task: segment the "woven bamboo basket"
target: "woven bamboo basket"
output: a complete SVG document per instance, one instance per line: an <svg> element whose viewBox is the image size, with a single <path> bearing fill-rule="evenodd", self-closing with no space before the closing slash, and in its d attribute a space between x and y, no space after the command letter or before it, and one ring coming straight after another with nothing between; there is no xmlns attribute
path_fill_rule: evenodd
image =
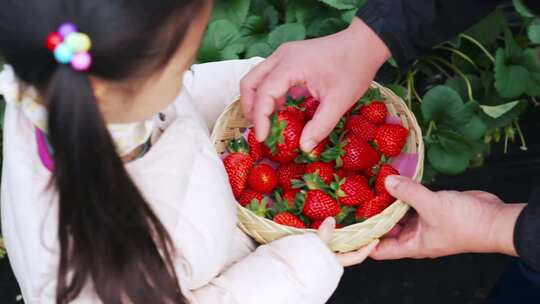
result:
<svg viewBox="0 0 540 304"><path fill-rule="evenodd" d="M380 238L392 229L403 217L410 208L407 204L398 200L379 214L365 221L336 230L331 239L329 246L333 251L343 253L356 250L376 239ZM388 89L373 81L372 87L380 89L390 115L399 117L403 126L410 130L408 139L403 152L418 154L418 163L414 172L413 179L417 181L421 180L423 171L424 149L421 130L414 115L407 107L403 100ZM251 211L238 204L238 223L241 229L260 243L265 244L288 235L299 234L315 230L309 229L299 229L278 224L268 219L257 216ZM227 140L240 137L252 124L242 115L240 104L240 97L234 102L228 106L218 119L214 127L212 135L212 140L218 153L221 154L225 153Z"/></svg>

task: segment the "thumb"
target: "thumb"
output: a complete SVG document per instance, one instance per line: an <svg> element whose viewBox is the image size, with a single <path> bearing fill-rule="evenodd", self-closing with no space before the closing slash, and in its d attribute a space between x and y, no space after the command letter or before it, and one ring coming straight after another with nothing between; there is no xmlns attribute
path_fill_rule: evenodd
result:
<svg viewBox="0 0 540 304"><path fill-rule="evenodd" d="M302 151L311 152L316 146L319 143L331 133L343 115L348 109L343 107L343 103L337 101L344 100L344 97L340 96L330 96L327 98L322 99L320 105L312 119L308 122L304 128L300 142Z"/></svg>
<svg viewBox="0 0 540 304"><path fill-rule="evenodd" d="M333 233L335 229L336 222L334 218L332 217L328 217L330 218L326 218L320 226L318 230L317 234L322 241L327 244L331 239Z"/></svg>
<svg viewBox="0 0 540 304"><path fill-rule="evenodd" d="M388 176L385 180L385 186L388 192L394 197L405 202L415 209L417 212L422 213L430 208L438 198L436 194L420 184L404 176L392 175L394 176Z"/></svg>

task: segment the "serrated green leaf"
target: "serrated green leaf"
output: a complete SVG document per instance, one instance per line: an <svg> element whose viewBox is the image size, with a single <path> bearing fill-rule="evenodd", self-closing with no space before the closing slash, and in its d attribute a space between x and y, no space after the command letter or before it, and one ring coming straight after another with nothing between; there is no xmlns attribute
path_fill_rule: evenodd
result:
<svg viewBox="0 0 540 304"><path fill-rule="evenodd" d="M516 98L522 95L525 91L529 83L529 71L523 66L510 63L510 60L507 60L507 53L502 49L498 49L496 53L495 76L495 86L500 95L504 98Z"/></svg>
<svg viewBox="0 0 540 304"><path fill-rule="evenodd" d="M356 0L318 0L334 8L341 10L352 9L358 7L358 1Z"/></svg>
<svg viewBox="0 0 540 304"><path fill-rule="evenodd" d="M511 102L496 106L487 106L485 105L481 106L482 109L485 114L491 117L496 119L500 117L508 112L518 105L520 101L516 100Z"/></svg>
<svg viewBox="0 0 540 304"><path fill-rule="evenodd" d="M211 21L222 20L227 20L233 23L239 28L243 23L246 19L249 9L251 1L249 0L230 0L226 1L216 1L215 4Z"/></svg>
<svg viewBox="0 0 540 304"><path fill-rule="evenodd" d="M342 20L337 18L325 18L327 19L317 20L311 23L307 30L307 36L312 37L317 37L330 35L342 30L346 28L348 24Z"/></svg>
<svg viewBox="0 0 540 304"><path fill-rule="evenodd" d="M222 51L239 38L239 30L236 25L227 20L218 20L211 23L209 26L201 44L198 56L199 61L204 62L217 61L222 60Z"/></svg>
<svg viewBox="0 0 540 304"><path fill-rule="evenodd" d="M252 45L248 47L246 51L245 58L260 57L266 58L271 55L274 50L268 43L264 42L260 42Z"/></svg>
<svg viewBox="0 0 540 304"><path fill-rule="evenodd" d="M459 93L463 100L468 100L468 90L467 85L464 79L458 75L447 80L445 84L453 89ZM479 100L483 98L484 89L481 81L479 77L475 75L471 74L465 74L470 83L472 88L472 93L475 99Z"/></svg>
<svg viewBox="0 0 540 304"><path fill-rule="evenodd" d="M497 38L503 29L506 23L506 20L502 11L499 7L490 14L481 20L476 24L465 32L470 36L474 38L482 44L487 45L495 42Z"/></svg>
<svg viewBox="0 0 540 304"><path fill-rule="evenodd" d="M522 0L513 0L513 3L516 10L521 16L528 18L532 18L535 16L529 10L523 3Z"/></svg>
<svg viewBox="0 0 540 304"><path fill-rule="evenodd" d="M279 26L270 33L268 37L268 44L274 49L278 47L282 44L287 42L301 40L305 39L306 33L304 26L298 23L290 23L288 24L284 24Z"/></svg>
<svg viewBox="0 0 540 304"><path fill-rule="evenodd" d="M358 9L356 8L353 9L345 11L341 14L341 20L342 20L348 24L350 24L352 20L356 15L358 11Z"/></svg>
<svg viewBox="0 0 540 304"><path fill-rule="evenodd" d="M487 126L486 125L479 116L475 115L469 120L469 121L460 127L458 129L459 132L465 136L468 140L473 141L477 141L481 139L485 134L487 130Z"/></svg>
<svg viewBox="0 0 540 304"><path fill-rule="evenodd" d="M265 21L269 29L272 30L278 25L279 19L279 14L277 10L272 6L269 6L264 10L263 15Z"/></svg>
<svg viewBox="0 0 540 304"><path fill-rule="evenodd" d="M468 166L469 162L469 158L465 155L453 153L445 150L441 144L437 143L428 146L427 153L427 157L431 165L435 170L444 174L449 174L453 175L463 173Z"/></svg>
<svg viewBox="0 0 540 304"><path fill-rule="evenodd" d="M536 19L533 23L529 25L528 30L528 36L529 38L533 43L540 44L540 20L538 19Z"/></svg>
<svg viewBox="0 0 540 304"><path fill-rule="evenodd" d="M489 130L492 130L497 128L501 128L506 126L516 119L524 112L527 107L528 103L525 101L521 100L518 104L509 111L496 119L490 117L483 113L480 116L482 120Z"/></svg>
<svg viewBox="0 0 540 304"><path fill-rule="evenodd" d="M462 109L463 105L462 99L458 93L450 87L441 85L433 88L426 93L422 102L421 109L424 120L438 122L443 121L449 117L455 117L460 110Z"/></svg>
<svg viewBox="0 0 540 304"><path fill-rule="evenodd" d="M404 99L406 98L407 92L407 88L406 88L403 86L396 84L391 84L386 87L393 91L396 95Z"/></svg>

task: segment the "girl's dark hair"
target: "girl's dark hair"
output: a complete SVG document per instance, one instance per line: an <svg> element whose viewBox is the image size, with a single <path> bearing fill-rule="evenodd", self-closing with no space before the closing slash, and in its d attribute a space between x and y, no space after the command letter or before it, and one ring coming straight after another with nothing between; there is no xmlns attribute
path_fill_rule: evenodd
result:
<svg viewBox="0 0 540 304"><path fill-rule="evenodd" d="M60 249L56 303L67 303L75 299L87 285L92 287L103 303L184 303L180 287L173 264L174 252L171 238L127 173L114 145L98 107L89 79L90 75L113 81L122 81L155 72L170 60L181 44L194 16L199 15L205 1L171 0L2 0L0 6L0 52L14 68L17 75L22 81L43 91L49 114L48 121L50 143L54 150L55 167L53 179L59 194L59 223L58 230ZM91 37L93 64L90 70L84 73L77 72L68 65L58 64L44 43L49 33L55 31L63 22L71 22Z"/></svg>

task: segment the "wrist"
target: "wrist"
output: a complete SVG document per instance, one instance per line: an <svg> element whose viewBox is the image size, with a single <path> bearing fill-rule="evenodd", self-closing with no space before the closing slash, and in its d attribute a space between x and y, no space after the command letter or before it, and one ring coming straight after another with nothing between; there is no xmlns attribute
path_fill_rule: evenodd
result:
<svg viewBox="0 0 540 304"><path fill-rule="evenodd" d="M490 244L490 248L489 252L506 254L512 256L518 256L514 244L514 231L517 219L519 215L527 204L514 204L504 204L497 208L492 217L490 226L488 239Z"/></svg>
<svg viewBox="0 0 540 304"><path fill-rule="evenodd" d="M354 48L358 50L358 55L362 56L364 52L369 52L369 56L378 67L382 66L384 63L392 57L390 50L384 42L364 21L357 17L354 17L348 28L343 31L348 37L349 41L353 44Z"/></svg>

